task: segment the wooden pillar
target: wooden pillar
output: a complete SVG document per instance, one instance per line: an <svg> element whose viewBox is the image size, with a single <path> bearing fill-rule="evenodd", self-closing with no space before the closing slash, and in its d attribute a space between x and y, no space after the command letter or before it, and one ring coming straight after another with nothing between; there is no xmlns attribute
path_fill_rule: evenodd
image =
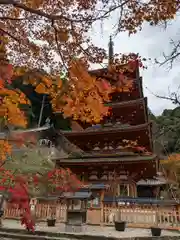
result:
<svg viewBox="0 0 180 240"><path fill-rule="evenodd" d="M131 196L131 184L128 183L127 186L127 195L128 197Z"/></svg>
<svg viewBox="0 0 180 240"><path fill-rule="evenodd" d="M129 188L128 186L129 190L128 193L130 197L136 197L137 195L137 189L136 184L132 181L133 182L129 182Z"/></svg>
<svg viewBox="0 0 180 240"><path fill-rule="evenodd" d="M71 200L66 199L65 202L66 200L66 204L67 208L66 209L65 222L68 222L68 210L73 208L72 207L71 203L72 205Z"/></svg>
<svg viewBox="0 0 180 240"><path fill-rule="evenodd" d="M130 182L129 185L129 197L133 197L133 183Z"/></svg>
<svg viewBox="0 0 180 240"><path fill-rule="evenodd" d="M104 201L104 196L105 190L103 190L101 191L100 202L100 210L101 208L100 212L101 211L100 215L101 213L100 220L100 225L103 226L104 224L104 204L103 199Z"/></svg>
<svg viewBox="0 0 180 240"><path fill-rule="evenodd" d="M136 183L133 183L133 193L134 191L133 197L135 197L136 199L137 195L137 187Z"/></svg>

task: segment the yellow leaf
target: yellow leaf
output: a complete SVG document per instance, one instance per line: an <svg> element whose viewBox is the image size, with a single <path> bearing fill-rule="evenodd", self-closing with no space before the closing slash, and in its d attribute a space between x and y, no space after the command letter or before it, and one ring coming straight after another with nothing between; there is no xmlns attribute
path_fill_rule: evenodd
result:
<svg viewBox="0 0 180 240"><path fill-rule="evenodd" d="M47 89L43 83L40 83L40 85L39 83L35 89L36 92L39 93L48 93L47 90Z"/></svg>

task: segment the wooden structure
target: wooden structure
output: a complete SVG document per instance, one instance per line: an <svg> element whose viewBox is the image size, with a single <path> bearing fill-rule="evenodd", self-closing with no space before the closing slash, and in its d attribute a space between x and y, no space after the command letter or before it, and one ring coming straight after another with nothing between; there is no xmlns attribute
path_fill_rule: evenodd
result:
<svg viewBox="0 0 180 240"><path fill-rule="evenodd" d="M137 204L137 199L133 199L134 202L131 201L131 204L122 205L118 203L118 206L112 206L111 201L110 203L107 198L105 200L100 208L87 208L86 221L87 224L108 225L114 225L111 216L115 215L117 212L121 211L121 215L122 219L126 221L129 227L136 227L149 228L153 225L158 222L159 226L165 229L176 229L180 230L180 211L176 208L177 203L172 200L168 201L154 200L149 201L148 198L145 202L145 198L144 200L139 199ZM51 209L54 208L56 209L56 222L64 223L67 222L67 206L59 201L55 202L48 203L47 201L43 203L38 202L36 206L36 221L46 221L51 215ZM7 207L4 214L3 218L8 219L19 219L21 214L21 210L16 206L14 204L8 203ZM127 201L127 199L123 199L123 201Z"/></svg>
<svg viewBox="0 0 180 240"><path fill-rule="evenodd" d="M81 180L87 183L100 184L100 183L111 185L104 191L104 195L119 196L121 195L135 197L139 196L138 189L143 192L143 187L137 187L137 183L141 180L151 179L155 178L159 167L159 158L153 153L152 130L152 123L148 120L147 99L143 96L142 79L139 75L139 68L137 67L134 71L125 73L129 81L133 81L131 91L126 91L116 92L112 94L112 102L108 104L111 109L111 114L103 120L100 124L93 126L82 124L84 131L61 131L67 139L83 151L83 156L81 153L79 157L57 158L56 161L57 167L65 167L70 168L72 172L76 173ZM102 77L115 85L117 84L119 77L118 73L113 74L107 71L109 69L101 69L89 72L97 77ZM155 196L154 192L156 187L149 187L149 192L146 192L145 197L151 197ZM112 182L116 182L116 190L113 186ZM148 186L146 185L146 191Z"/></svg>

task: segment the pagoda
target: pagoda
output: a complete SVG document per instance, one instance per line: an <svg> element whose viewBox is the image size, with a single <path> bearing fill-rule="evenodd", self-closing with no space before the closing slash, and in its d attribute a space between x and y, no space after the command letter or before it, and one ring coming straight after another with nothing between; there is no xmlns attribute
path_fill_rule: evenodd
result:
<svg viewBox="0 0 180 240"><path fill-rule="evenodd" d="M107 191L107 194L112 194L112 190L111 185L116 181L115 196L142 197L154 197L154 187L150 186L149 191L147 191L147 186L143 188L139 182L146 181L144 182L155 180L159 166L159 160L157 156L153 151L152 130L152 124L149 120L148 114L147 99L143 94L142 82L142 78L139 73L139 66L134 71L129 73L129 78L133 82L131 91L114 92L112 95L112 100L108 104L111 109L111 113L110 116L104 118L100 124L92 126L82 125L82 130L62 131L61 132L66 139L81 150L80 154L75 156L71 155L64 158L56 159L56 163L58 167L65 167L69 168L84 182L89 184L110 186ZM110 84L115 84L117 78L108 72L108 68L104 68L102 69L94 70L89 73L97 77L101 77L112 83ZM109 60L110 62L113 55L113 43L110 38L109 49Z"/></svg>

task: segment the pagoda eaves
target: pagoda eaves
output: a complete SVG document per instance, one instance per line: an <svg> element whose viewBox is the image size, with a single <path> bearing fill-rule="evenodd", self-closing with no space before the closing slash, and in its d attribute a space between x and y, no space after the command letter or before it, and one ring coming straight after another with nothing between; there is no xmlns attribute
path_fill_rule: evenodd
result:
<svg viewBox="0 0 180 240"><path fill-rule="evenodd" d="M91 157L85 158L87 157L65 159L61 159L57 160L58 167L59 166L65 167L69 168L79 176L85 181L91 181L103 182L111 180L111 174L116 168L116 173L120 178L123 174L133 177L134 181L138 181L144 177L148 178L152 178L156 175L157 165L157 156L153 154L149 156L135 156L113 157Z"/></svg>
<svg viewBox="0 0 180 240"><path fill-rule="evenodd" d="M144 98L140 98L136 100L125 101L121 102L109 103L106 105L110 107L110 115L104 118L105 119L101 122L110 122L108 121L116 122L120 122L123 124L127 123L131 125L138 125L143 124L148 122L147 102L147 98L146 97Z"/></svg>
<svg viewBox="0 0 180 240"><path fill-rule="evenodd" d="M151 139L149 135L151 131L151 122L148 123L131 126L127 124L128 125L115 124L117 125L106 127L101 127L88 129L80 132L78 131L61 131L61 132L68 140L81 149L86 152L95 151L96 149L100 149L97 151L108 151L110 150L112 152L122 148L120 147L124 145L123 143L125 139L126 140L130 142L133 141L137 141L137 145L140 147L144 147L148 152L152 152L153 150Z"/></svg>

